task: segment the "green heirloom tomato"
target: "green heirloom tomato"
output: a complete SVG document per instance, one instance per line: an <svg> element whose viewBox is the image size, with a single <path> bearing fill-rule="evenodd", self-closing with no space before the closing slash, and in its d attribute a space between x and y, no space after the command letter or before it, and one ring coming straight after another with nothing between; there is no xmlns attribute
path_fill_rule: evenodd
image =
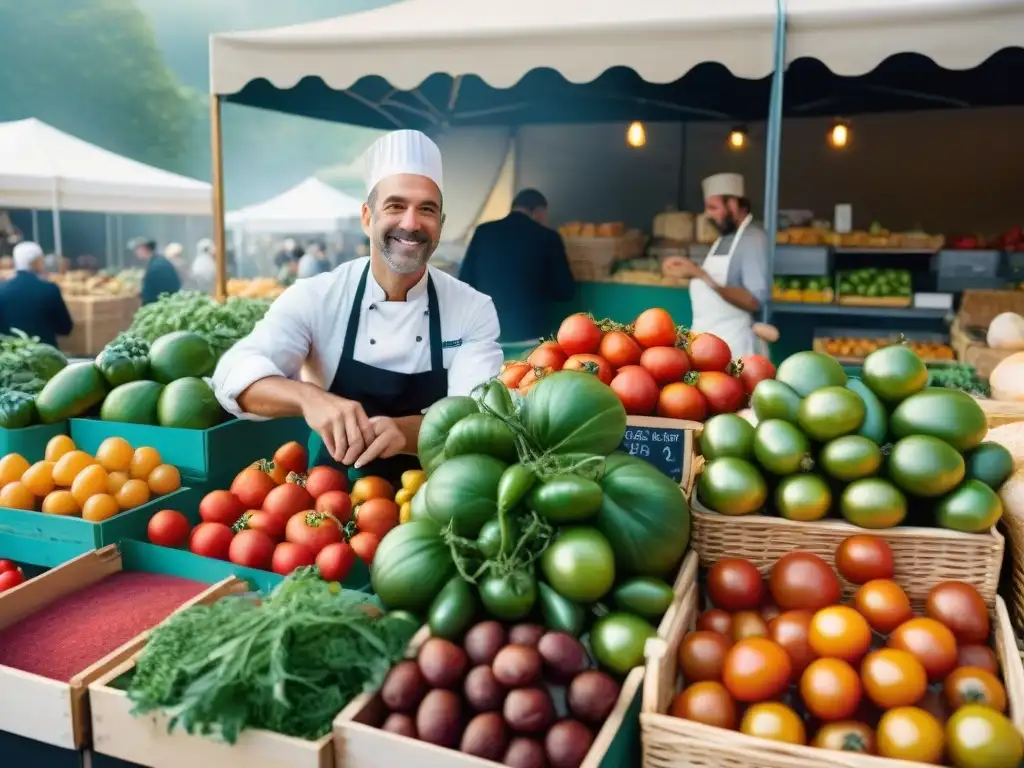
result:
<svg viewBox="0 0 1024 768"><path fill-rule="evenodd" d="M614 553L607 539L595 528L581 526L562 529L541 556L540 564L545 580L562 595L575 602L592 603L602 598L613 586L615 579L615 560Z"/></svg>
<svg viewBox="0 0 1024 768"><path fill-rule="evenodd" d="M938 500L935 506L936 523L941 527L970 533L981 533L986 531L997 523L1002 515L1002 503L998 495L989 487L980 481L971 479L966 481L946 496Z"/></svg>
<svg viewBox="0 0 1024 768"><path fill-rule="evenodd" d="M797 521L812 521L821 519L828 513L832 502L831 491L827 482L816 474L805 473L792 475L781 480L775 492L775 504L780 515L784 518Z"/></svg>
<svg viewBox="0 0 1024 768"><path fill-rule="evenodd" d="M984 439L988 430L987 418L977 401L963 392L951 389L930 387L902 401L892 413L890 425L893 436L898 439L914 435L928 435L945 441L958 451L965 452L977 447Z"/></svg>
<svg viewBox="0 0 1024 768"><path fill-rule="evenodd" d="M867 478L855 481L845 488L840 499L840 506L843 517L849 522L860 527L872 529L881 529L894 527L902 522L907 513L907 499L896 487L886 480L878 478Z"/></svg>
<svg viewBox="0 0 1024 768"><path fill-rule="evenodd" d="M705 423L699 438L701 454L709 461L717 458L730 457L748 460L751 456L755 432L753 426L741 416L729 413L714 416Z"/></svg>
<svg viewBox="0 0 1024 768"><path fill-rule="evenodd" d="M522 423L542 451L558 454L590 453L598 455L608 455L617 449L622 442L626 426L626 413L623 404L612 390L591 374L573 371L560 371L544 377L529 391L522 404L520 415Z"/></svg>
<svg viewBox="0 0 1024 768"><path fill-rule="evenodd" d="M889 476L903 490L914 495L926 498L938 497L952 490L963 480L966 471L964 459L952 446L937 438L924 435L913 435L897 441L890 453L887 467Z"/></svg>
<svg viewBox="0 0 1024 768"><path fill-rule="evenodd" d="M392 529L382 540L374 556L370 571L372 589L386 608L407 610L416 613L425 611L438 593L456 571L449 549L443 540L438 525L430 520L409 522Z"/></svg>
<svg viewBox="0 0 1024 768"><path fill-rule="evenodd" d="M432 405L427 411L422 421L418 437L417 454L423 469L429 476L445 459L444 446L450 431L461 419L480 412L477 403L473 398L465 396L444 397Z"/></svg>
<svg viewBox="0 0 1024 768"><path fill-rule="evenodd" d="M928 372L924 363L912 349L903 345L893 345L878 349L867 356L864 361L862 371L863 380L878 397L889 404L894 405L924 389L928 380Z"/></svg>
<svg viewBox="0 0 1024 768"><path fill-rule="evenodd" d="M759 422L771 419L779 419L793 424L797 423L801 397L788 385L774 379L765 379L757 384L751 396L751 407Z"/></svg>
<svg viewBox="0 0 1024 768"><path fill-rule="evenodd" d="M519 570L506 577L490 574L484 577L479 586L480 597L486 611L492 616L503 621L517 621L528 615L532 609L537 599L537 580L530 572Z"/></svg>
<svg viewBox="0 0 1024 768"><path fill-rule="evenodd" d="M555 476L539 485L535 485L530 495L529 506L542 517L556 524L581 522L593 516L600 508L603 497L602 487L595 481L575 475L566 474Z"/></svg>
<svg viewBox="0 0 1024 768"><path fill-rule="evenodd" d="M863 424L866 414L866 408L863 400L854 392L842 386L832 386L817 390L806 397L801 405L798 418L800 426L813 440L827 441L858 430Z"/></svg>
<svg viewBox="0 0 1024 768"><path fill-rule="evenodd" d="M478 413L468 415L457 422L450 430L444 444L444 454L447 460L457 456L475 454L492 456L508 463L517 461L516 439L510 428L497 417L489 414Z"/></svg>
<svg viewBox="0 0 1024 768"><path fill-rule="evenodd" d="M500 518L494 518L485 523L476 539L477 545L482 555L488 559L495 559L501 554L509 555L520 534L517 523L507 514L504 519L506 527L504 549L502 545L502 522Z"/></svg>
<svg viewBox="0 0 1024 768"><path fill-rule="evenodd" d="M759 423L754 436L753 447L754 456L759 464L766 470L777 476L786 476L800 471L810 459L809 453L810 445L808 440L799 428L788 422L776 418Z"/></svg>
<svg viewBox="0 0 1024 768"><path fill-rule="evenodd" d="M846 387L860 397L865 407L865 417L863 422L856 434L867 438L879 445L884 445L888 432L888 414L883 404L864 382L856 378L850 378Z"/></svg>
<svg viewBox="0 0 1024 768"><path fill-rule="evenodd" d="M433 520L443 528L451 524L456 536L475 537L486 522L496 516L498 486L506 466L502 461L490 456L471 454L446 459L432 474L425 488L427 509Z"/></svg>
<svg viewBox="0 0 1024 768"><path fill-rule="evenodd" d="M776 374L776 380L788 385L801 397L805 397L815 391L824 387L845 386L847 382L847 376L840 363L828 355L811 351L803 351L790 356L779 365Z"/></svg>
<svg viewBox="0 0 1024 768"><path fill-rule="evenodd" d="M660 620L671 604L675 596L671 585L662 580L650 577L637 577L625 581L612 592L612 600L617 608L625 612L634 614L653 621Z"/></svg>
<svg viewBox="0 0 1024 768"><path fill-rule="evenodd" d="M871 476L879 470L883 462L883 456L878 444L863 435L847 435L831 441L824 446L819 457L819 465L830 476L840 481L847 482Z"/></svg>
<svg viewBox="0 0 1024 768"><path fill-rule="evenodd" d="M706 463L698 481L697 490L699 500L713 511L728 515L744 515L754 513L762 508L767 498L767 486L763 477L754 465L741 459L723 458Z"/></svg>
<svg viewBox="0 0 1024 768"><path fill-rule="evenodd" d="M644 664L644 649L647 639L657 636L657 630L646 619L627 613L613 612L597 620L591 629L590 642L594 656L598 663L615 674L626 675L632 668Z"/></svg>
<svg viewBox="0 0 1024 768"><path fill-rule="evenodd" d="M983 442L965 457L967 464L967 477L979 480L995 490L999 489L1013 471L1013 456L1003 445L993 442Z"/></svg>

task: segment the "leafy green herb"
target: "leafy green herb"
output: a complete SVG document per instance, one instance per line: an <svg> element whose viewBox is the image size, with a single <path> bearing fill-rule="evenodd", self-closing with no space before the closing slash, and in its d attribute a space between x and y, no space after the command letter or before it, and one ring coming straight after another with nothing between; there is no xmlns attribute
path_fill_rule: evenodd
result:
<svg viewBox="0 0 1024 768"><path fill-rule="evenodd" d="M283 581L263 602L243 597L226 597L208 606L196 606L179 613L154 630L139 660L128 690L136 716L159 710L170 716L170 730L179 725L189 733L217 734L231 744L246 727L266 729L298 738L317 739L329 733L334 716L356 696L379 687L391 666L401 658L415 627L403 617L375 616L365 603L368 597L342 591L320 579L314 568L303 568Z"/></svg>
<svg viewBox="0 0 1024 768"><path fill-rule="evenodd" d="M966 364L929 367L930 378L929 385L935 387L941 387L959 390L973 396L988 398L991 393L988 381L979 377L974 366Z"/></svg>
<svg viewBox="0 0 1024 768"><path fill-rule="evenodd" d="M15 329L11 335L0 335L0 388L32 395L38 394L46 382L67 365L67 359L59 350Z"/></svg>
<svg viewBox="0 0 1024 768"><path fill-rule="evenodd" d="M265 314L271 304L270 300L232 297L222 304L207 294L199 292L180 292L162 296L156 301L140 308L136 313L128 332L151 343L161 336L176 331L187 330L200 334L209 342L218 358L235 343L249 334L255 325Z"/></svg>

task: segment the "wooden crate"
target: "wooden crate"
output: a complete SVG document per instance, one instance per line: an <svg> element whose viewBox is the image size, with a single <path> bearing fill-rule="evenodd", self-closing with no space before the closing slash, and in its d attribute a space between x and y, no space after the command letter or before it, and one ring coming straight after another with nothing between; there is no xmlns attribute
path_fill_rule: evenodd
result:
<svg viewBox="0 0 1024 768"><path fill-rule="evenodd" d="M129 327L136 311L141 306L139 296L120 296L116 297L94 296L72 296L65 299L74 324L74 329L70 335L61 340L61 349L69 356L91 357L99 353L104 346Z"/></svg>
<svg viewBox="0 0 1024 768"><path fill-rule="evenodd" d="M954 320L950 328L950 340L958 360L962 363L972 365L980 377L987 380L996 366L1005 358L1013 354L1014 350L998 350L990 348L983 341L979 341L969 333L963 317L959 314Z"/></svg>
<svg viewBox="0 0 1024 768"><path fill-rule="evenodd" d="M148 633L143 633L77 674L67 683L0 665L0 730L65 749L79 749L89 744L90 719L87 695L89 685L136 653L144 644ZM55 601L94 584L123 569L122 557L115 545L89 552L1 594L0 599L0 630L10 627ZM226 594L249 589L243 581L231 577L212 586L181 606L181 610L191 605L211 602Z"/></svg>
<svg viewBox="0 0 1024 768"><path fill-rule="evenodd" d="M642 234L630 232L621 237L568 237L564 239L569 265L575 279L581 281L596 281L609 278L614 262L628 260L642 257L645 244Z"/></svg>

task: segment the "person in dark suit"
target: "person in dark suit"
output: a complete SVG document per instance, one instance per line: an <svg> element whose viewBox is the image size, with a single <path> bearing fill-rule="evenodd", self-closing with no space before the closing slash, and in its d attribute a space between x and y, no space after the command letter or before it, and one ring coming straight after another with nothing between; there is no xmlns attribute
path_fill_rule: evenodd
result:
<svg viewBox="0 0 1024 768"><path fill-rule="evenodd" d="M129 247L135 255L145 266L141 287L141 301L143 305L155 302L163 293L175 293L181 290L181 281L178 273L172 262L162 255L156 252L156 243L152 240L144 238L136 238L129 243Z"/></svg>
<svg viewBox="0 0 1024 768"><path fill-rule="evenodd" d="M564 244L559 234L548 226L548 204L546 198L536 189L526 189L515 195L509 215L500 220L480 225L475 231L460 268L459 279L492 298L497 311L501 328L501 342L507 356L531 349L552 326L551 302L571 300L575 291L575 282L569 267Z"/></svg>
<svg viewBox="0 0 1024 768"><path fill-rule="evenodd" d="M0 287L0 304L2 308L3 322L13 329L17 328L30 336L38 337L41 342L57 347L57 336L68 336L73 328L73 322L58 286L42 278L44 271L44 255L42 250L35 242L25 241L14 247L13 258L16 274Z"/></svg>

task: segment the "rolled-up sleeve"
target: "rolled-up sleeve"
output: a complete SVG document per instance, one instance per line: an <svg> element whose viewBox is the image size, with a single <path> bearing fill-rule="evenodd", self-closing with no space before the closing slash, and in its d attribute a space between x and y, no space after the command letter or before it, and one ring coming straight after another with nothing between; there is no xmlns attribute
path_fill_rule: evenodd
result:
<svg viewBox="0 0 1024 768"><path fill-rule="evenodd" d="M476 311L471 314L462 331L462 343L453 358L448 371L448 396L469 395L476 386L498 375L500 371L504 356L499 342L500 330L498 317L492 300L488 297L480 295L480 302Z"/></svg>
<svg viewBox="0 0 1024 768"><path fill-rule="evenodd" d="M236 416L257 420L262 418L241 411L237 398L254 383L264 378L275 376L293 379L297 378L310 352L312 341L312 310L316 302L308 294L307 282L303 281L287 289L271 306L264 318L257 323L251 334L238 342L221 358L213 375L214 390L221 405L230 413Z"/></svg>
<svg viewBox="0 0 1024 768"><path fill-rule="evenodd" d="M768 242L767 235L761 231L756 231L750 233L742 239L737 250L740 263L739 276L739 284L754 296L762 306L769 299L770 293L771 277L769 273L768 256Z"/></svg>

